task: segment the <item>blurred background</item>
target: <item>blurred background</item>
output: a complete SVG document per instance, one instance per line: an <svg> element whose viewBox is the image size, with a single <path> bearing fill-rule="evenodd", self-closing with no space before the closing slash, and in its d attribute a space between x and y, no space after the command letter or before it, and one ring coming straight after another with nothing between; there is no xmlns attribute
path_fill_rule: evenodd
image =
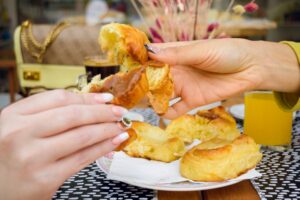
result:
<svg viewBox="0 0 300 200"><path fill-rule="evenodd" d="M60 85L47 84L51 79L59 82L57 74L68 75L68 71L75 76L82 72L75 67L83 67L83 58L88 55L95 54L100 51L97 45L97 37L98 31L102 25L111 22L116 22L132 24L150 34L154 34L147 27L130 0L14 0L0 0L0 108L6 106L12 101L26 95L26 91L35 87L50 89L60 87ZM239 37L254 40L280 41L285 40L300 41L300 0L257 0L256 2L260 7L258 11L254 13L241 16L231 15L226 17L226 21L222 22L222 32L226 33L226 37ZM22 32L14 38L14 33L17 27L21 25L25 20L29 20L33 24L32 32L36 40L42 43L55 25L59 22L68 21L78 28L72 32L72 28L62 28L53 44L45 54L45 59L41 62L35 60L26 47L26 43L22 39ZM217 19L221 14L226 12L230 0L213 0L205 16L208 24ZM250 0L236 0L235 4L246 5ZM51 74L54 68L64 69L64 72L58 70L56 74ZM139 11L143 12L142 6L137 4ZM61 85L68 86L65 80ZM144 18L153 18L148 14ZM62 49L61 47L65 47L65 51L61 53ZM48 25L42 27L36 24ZM78 51L75 54L71 49ZM17 50L17 56L15 53L17 43ZM54 52L60 52L58 56ZM73 80L72 76L67 80ZM16 62L15 56L19 57ZM63 55L62 59L57 59ZM30 31L28 37L30 39Z"/></svg>

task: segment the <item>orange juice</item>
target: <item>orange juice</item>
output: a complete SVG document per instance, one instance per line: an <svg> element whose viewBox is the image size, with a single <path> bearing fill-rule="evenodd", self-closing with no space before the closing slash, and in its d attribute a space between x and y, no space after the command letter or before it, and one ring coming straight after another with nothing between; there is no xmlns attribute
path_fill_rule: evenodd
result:
<svg viewBox="0 0 300 200"><path fill-rule="evenodd" d="M273 93L269 92L250 92L245 94L245 112L244 129L244 133L250 136L259 144L270 146L290 146L291 142L292 124L293 112L286 112L280 109L275 100Z"/></svg>

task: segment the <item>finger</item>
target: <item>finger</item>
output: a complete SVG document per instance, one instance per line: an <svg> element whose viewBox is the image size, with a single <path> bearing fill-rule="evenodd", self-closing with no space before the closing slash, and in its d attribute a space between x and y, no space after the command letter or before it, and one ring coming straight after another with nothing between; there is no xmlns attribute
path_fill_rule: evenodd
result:
<svg viewBox="0 0 300 200"><path fill-rule="evenodd" d="M48 150L47 154L47 159L56 160L69 155L87 147L101 142L105 140L116 136L124 132L124 129L115 123L103 123L101 124L89 125L73 129L62 134L51 137L46 138L48 139L44 139L44 145L46 150Z"/></svg>
<svg viewBox="0 0 300 200"><path fill-rule="evenodd" d="M169 47L161 49L155 49L155 47L153 53L149 53L149 55L152 59L157 60L161 62L166 63L173 66L176 65L193 65L198 64L201 53L198 46L197 47L198 43L193 43L186 45Z"/></svg>
<svg viewBox="0 0 300 200"><path fill-rule="evenodd" d="M77 152L71 155L56 162L53 167L53 170L55 170L57 177L62 177L63 179L64 180L68 178L99 158L112 151L123 142L128 139L128 136L121 139L120 138L118 143L114 143L113 144L112 139L108 139L102 142L89 147L83 150Z"/></svg>
<svg viewBox="0 0 300 200"><path fill-rule="evenodd" d="M78 94L64 90L52 90L54 91L45 92L34 95L17 102L10 107L11 111L22 114L31 114L35 113L40 112L54 108L75 104L96 104L109 102L113 99L112 95L108 93L96 94L91 93L85 94Z"/></svg>
<svg viewBox="0 0 300 200"><path fill-rule="evenodd" d="M172 119L174 119L184 114L185 114L193 108L187 104L186 101L182 100L169 107L168 111L164 114L163 118Z"/></svg>
<svg viewBox="0 0 300 200"><path fill-rule="evenodd" d="M201 40L195 40L191 41L184 41L176 42L160 43L155 43L147 44L145 45L147 49L147 46L152 47L155 49L155 48L158 49L162 49L171 47L182 46L191 44L199 42Z"/></svg>
<svg viewBox="0 0 300 200"><path fill-rule="evenodd" d="M37 114L31 115L27 117L28 123L35 123L35 126L28 127L28 132L38 137L48 137L52 135L56 135L73 128L86 125L93 124L108 122L115 122L121 120L122 116L129 112L128 110L122 107L112 105L101 104L97 105L72 105L60 108L58 108L42 112Z"/></svg>

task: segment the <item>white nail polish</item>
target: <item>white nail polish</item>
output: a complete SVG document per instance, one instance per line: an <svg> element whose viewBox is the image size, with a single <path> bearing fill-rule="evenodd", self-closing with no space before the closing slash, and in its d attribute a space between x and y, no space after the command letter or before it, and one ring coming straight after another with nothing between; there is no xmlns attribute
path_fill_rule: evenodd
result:
<svg viewBox="0 0 300 200"><path fill-rule="evenodd" d="M112 143L116 145L118 145L125 141L129 138L129 134L126 132L124 132L120 134L112 139Z"/></svg>
<svg viewBox="0 0 300 200"><path fill-rule="evenodd" d="M112 94L108 93L100 93L102 94L97 94L96 93L95 98L97 101L106 102L111 102L113 100L114 96Z"/></svg>
<svg viewBox="0 0 300 200"><path fill-rule="evenodd" d="M129 112L127 109L119 106L114 106L113 105L112 110L115 116L120 117L120 119Z"/></svg>

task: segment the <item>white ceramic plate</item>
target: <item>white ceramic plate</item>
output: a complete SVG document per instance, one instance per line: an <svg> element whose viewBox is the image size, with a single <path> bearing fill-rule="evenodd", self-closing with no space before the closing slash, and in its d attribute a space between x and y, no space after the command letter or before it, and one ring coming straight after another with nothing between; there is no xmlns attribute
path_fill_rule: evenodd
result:
<svg viewBox="0 0 300 200"><path fill-rule="evenodd" d="M231 106L228 110L232 116L233 116L238 119L243 120L244 120L245 112L244 114L245 105L243 104L239 104ZM295 111L293 114L293 119L295 119L296 115Z"/></svg>
<svg viewBox="0 0 300 200"><path fill-rule="evenodd" d="M145 188L156 190L171 191L197 191L213 189L219 188L235 184L243 180L229 180L231 181L217 182L197 183L185 181L185 182L174 183L166 184L148 184L133 182L124 182L128 184L140 187ZM110 164L112 160L106 157L102 157L95 161L97 165L104 173L108 174Z"/></svg>
<svg viewBox="0 0 300 200"><path fill-rule="evenodd" d="M238 105L231 106L228 111L229 111L231 115L232 115L236 118L242 120L244 119L244 104L236 104Z"/></svg>

